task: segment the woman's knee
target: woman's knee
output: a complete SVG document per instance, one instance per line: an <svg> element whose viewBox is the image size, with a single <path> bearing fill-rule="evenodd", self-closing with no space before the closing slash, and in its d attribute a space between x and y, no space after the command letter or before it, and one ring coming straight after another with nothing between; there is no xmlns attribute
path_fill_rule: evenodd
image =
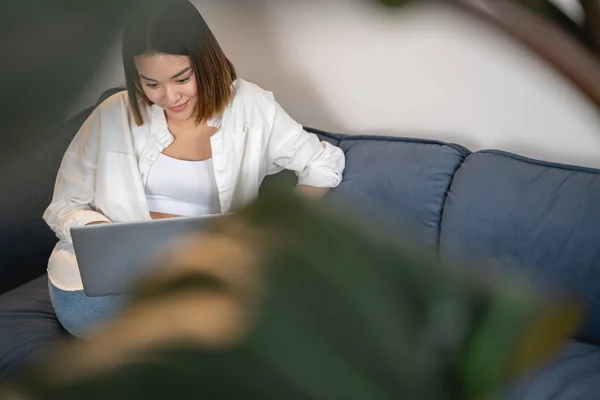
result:
<svg viewBox="0 0 600 400"><path fill-rule="evenodd" d="M57 317L62 326L72 335L79 338L85 338L92 331L99 326L115 317L123 306L125 298L121 296L114 296L92 297L86 296L82 290L71 291L67 291L57 288L49 282L50 297Z"/></svg>

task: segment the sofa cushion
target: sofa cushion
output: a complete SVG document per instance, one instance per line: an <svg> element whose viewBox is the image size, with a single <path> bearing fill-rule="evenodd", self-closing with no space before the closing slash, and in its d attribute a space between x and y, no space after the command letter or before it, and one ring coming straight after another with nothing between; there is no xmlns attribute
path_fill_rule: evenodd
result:
<svg viewBox="0 0 600 400"><path fill-rule="evenodd" d="M575 294L588 304L588 318L577 336L588 341L600 340L600 214L600 171L536 161L498 151L483 151L469 156L457 172L449 191L442 222L440 252L442 260L466 258L483 262L505 271L517 271L535 284Z"/></svg>
<svg viewBox="0 0 600 400"><path fill-rule="evenodd" d="M595 399L599 397L600 391L600 346L582 343L574 341L570 343L555 357L543 367L524 377L510 386L503 396L506 400L551 400Z"/></svg>
<svg viewBox="0 0 600 400"><path fill-rule="evenodd" d="M367 218L383 224L395 233L409 235L420 243L437 249L441 216L444 201L454 173L469 152L464 148L439 142L423 140L369 136L349 136L341 135L339 145L346 154L346 168L342 183L328 195L327 199L348 208L362 218Z"/></svg>
<svg viewBox="0 0 600 400"><path fill-rule="evenodd" d="M68 336L57 320L50 301L48 289L47 277L44 275L29 283L14 290L0 295L0 379L26 364L39 358L52 347L52 343L64 337Z"/></svg>

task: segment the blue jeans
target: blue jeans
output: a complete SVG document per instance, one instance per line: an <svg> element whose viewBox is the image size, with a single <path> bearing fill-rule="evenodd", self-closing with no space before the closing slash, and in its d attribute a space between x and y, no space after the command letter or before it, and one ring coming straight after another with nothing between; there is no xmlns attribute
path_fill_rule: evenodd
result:
<svg viewBox="0 0 600 400"><path fill-rule="evenodd" d="M69 291L62 290L56 287L49 281L49 288L50 298L58 320L67 331L74 336L81 339L85 339L92 330L103 323L108 321L116 316L122 308L127 300L127 296L114 296L92 297L86 296L83 290Z"/></svg>

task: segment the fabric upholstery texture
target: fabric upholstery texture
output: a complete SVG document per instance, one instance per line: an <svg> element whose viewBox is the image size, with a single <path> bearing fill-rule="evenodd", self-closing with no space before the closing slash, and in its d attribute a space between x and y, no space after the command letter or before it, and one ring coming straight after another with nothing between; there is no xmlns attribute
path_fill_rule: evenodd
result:
<svg viewBox="0 0 600 400"><path fill-rule="evenodd" d="M583 343L574 341L568 344L560 353L544 366L522 378L509 387L504 394L506 400L565 400L574 399L587 400L598 399L600 392L600 346Z"/></svg>
<svg viewBox="0 0 600 400"><path fill-rule="evenodd" d="M455 171L469 152L461 147L437 142L387 137L363 136L340 136L339 146L343 149L346 155L346 168L341 185L329 194L328 200L346 208L359 217L382 224L391 232L410 238L436 252L444 202Z"/></svg>
<svg viewBox="0 0 600 400"><path fill-rule="evenodd" d="M47 277L44 275L20 287L0 296L0 379L22 367L32 360L36 360L51 348L51 344L67 335L57 320L49 298L48 283Z"/></svg>
<svg viewBox="0 0 600 400"><path fill-rule="evenodd" d="M55 235L42 219L42 214L51 201L55 179L64 153L73 137L93 109L89 108L77 115L60 128L49 135L41 142L31 146L30 150L20 155L8 163L0 166L0 181L3 189L0 198L0 294L41 275L45 272L48 258L56 241Z"/></svg>
<svg viewBox="0 0 600 400"><path fill-rule="evenodd" d="M577 337L591 341L600 341L600 248L598 244L600 230L600 171L539 162L500 152L485 151L469 156L455 175L446 203L442 225L440 247L442 260L469 257L473 261L510 271L515 271L529 279L533 283L573 294L585 301L588 307L587 320Z"/></svg>

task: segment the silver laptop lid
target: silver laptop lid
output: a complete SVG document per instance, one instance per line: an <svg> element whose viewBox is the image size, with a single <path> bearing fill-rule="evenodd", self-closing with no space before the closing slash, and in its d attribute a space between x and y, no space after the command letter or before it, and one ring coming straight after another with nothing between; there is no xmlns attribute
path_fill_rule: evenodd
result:
<svg viewBox="0 0 600 400"><path fill-rule="evenodd" d="M84 293L89 296L100 296L124 294L128 293L132 284L158 266L150 260L177 238L190 233L203 231L218 218L222 219L223 215L209 215L207 216L174 218L155 220L119 223L114 223L77 227L71 230L75 253L83 283Z"/></svg>

